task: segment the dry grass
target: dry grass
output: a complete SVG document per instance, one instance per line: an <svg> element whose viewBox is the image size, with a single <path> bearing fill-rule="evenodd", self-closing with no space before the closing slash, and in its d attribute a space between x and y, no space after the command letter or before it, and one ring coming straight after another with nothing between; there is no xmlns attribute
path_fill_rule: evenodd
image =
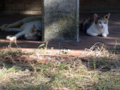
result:
<svg viewBox="0 0 120 90"><path fill-rule="evenodd" d="M86 49L87 51L89 50L89 52L83 52L80 57L67 56L67 55L63 57L63 56L58 55L54 56L39 56L39 58L36 54L32 53L24 53L19 50L21 49L15 50L11 48L6 50L1 51L0 58L0 89L3 90L120 90L120 58L119 54L113 54L106 50L106 46L105 45L100 43L96 43L94 46L89 49ZM44 63L39 63L40 59L44 61ZM29 62L28 58L30 58Z"/></svg>

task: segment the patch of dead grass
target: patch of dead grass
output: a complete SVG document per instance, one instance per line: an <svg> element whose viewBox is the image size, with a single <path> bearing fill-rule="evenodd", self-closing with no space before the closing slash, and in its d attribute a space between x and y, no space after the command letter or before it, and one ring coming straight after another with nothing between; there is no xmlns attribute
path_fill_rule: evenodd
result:
<svg viewBox="0 0 120 90"><path fill-rule="evenodd" d="M46 55L42 55L38 57L35 53L22 53L21 51L15 50L15 51L10 49L8 50L9 51L5 50L0 54L0 68L1 66L0 73L0 89L5 90L32 90L119 90L120 88L120 58L119 54L113 54L108 51L103 44L101 45L97 45L102 43L97 43L91 48L85 52L81 52L81 56L76 57L72 56L64 56L58 55L52 56ZM40 62L40 58L43 61L45 62Z"/></svg>

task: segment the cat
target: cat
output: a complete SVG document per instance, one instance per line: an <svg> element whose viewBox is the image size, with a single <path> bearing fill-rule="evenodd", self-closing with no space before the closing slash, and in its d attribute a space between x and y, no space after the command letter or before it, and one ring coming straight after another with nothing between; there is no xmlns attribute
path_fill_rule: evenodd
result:
<svg viewBox="0 0 120 90"><path fill-rule="evenodd" d="M40 38L41 36L42 38L42 24L41 20L37 20L35 21L31 21L23 24L20 28L20 30L15 30L17 31L21 31L20 32L13 36L8 36L5 38L11 41L14 41L18 39L20 37L24 35L25 38L27 39L36 40ZM16 31L14 30L12 30L12 28L10 29L6 29L6 31Z"/></svg>
<svg viewBox="0 0 120 90"><path fill-rule="evenodd" d="M40 16L30 16L32 17L27 17L15 22L11 24L2 24L4 25L0 26L0 30L3 31L9 31L6 29L13 28L20 28L21 26L22 25L28 22L38 20L42 20L42 17Z"/></svg>
<svg viewBox="0 0 120 90"><path fill-rule="evenodd" d="M95 36L102 35L103 37L107 37L109 33L108 28L108 20L110 16L110 13L106 15L102 16L99 16L95 13L93 17L91 18L85 19L80 25L80 29L81 27L82 31L86 32L87 34L91 36Z"/></svg>

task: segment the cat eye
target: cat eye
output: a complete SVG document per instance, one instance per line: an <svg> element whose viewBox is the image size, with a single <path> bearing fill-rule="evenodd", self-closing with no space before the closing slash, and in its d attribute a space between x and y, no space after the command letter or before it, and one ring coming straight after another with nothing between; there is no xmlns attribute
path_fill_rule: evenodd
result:
<svg viewBox="0 0 120 90"><path fill-rule="evenodd" d="M101 22L97 22L100 24L101 24Z"/></svg>

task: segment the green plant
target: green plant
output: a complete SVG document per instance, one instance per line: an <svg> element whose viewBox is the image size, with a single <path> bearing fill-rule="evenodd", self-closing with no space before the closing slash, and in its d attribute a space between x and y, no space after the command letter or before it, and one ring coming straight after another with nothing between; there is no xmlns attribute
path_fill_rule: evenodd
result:
<svg viewBox="0 0 120 90"><path fill-rule="evenodd" d="M117 38L115 41L115 46L113 48L113 52L114 54L118 54L119 52L117 50Z"/></svg>
<svg viewBox="0 0 120 90"><path fill-rule="evenodd" d="M62 54L68 54L72 51L70 49L66 50L65 48L64 50L60 50L58 53L59 55Z"/></svg>
<svg viewBox="0 0 120 90"><path fill-rule="evenodd" d="M94 71L96 68L96 54L94 58L93 57L93 61Z"/></svg>

